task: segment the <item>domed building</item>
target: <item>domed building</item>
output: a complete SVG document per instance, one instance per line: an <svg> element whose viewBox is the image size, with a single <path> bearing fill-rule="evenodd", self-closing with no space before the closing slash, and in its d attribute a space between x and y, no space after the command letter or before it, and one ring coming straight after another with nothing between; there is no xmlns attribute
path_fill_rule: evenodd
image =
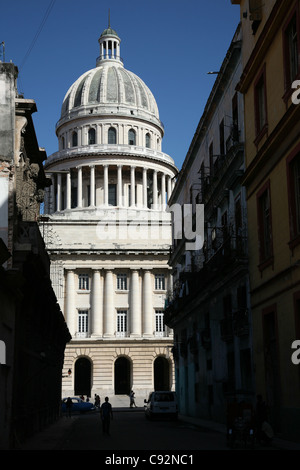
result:
<svg viewBox="0 0 300 470"><path fill-rule="evenodd" d="M95 67L83 74L68 90L63 101L60 118L56 126L59 150L48 158L45 164L45 171L53 181L46 195L44 214L40 226L51 261L51 279L61 308L64 313L72 339L66 348L62 390L62 395L112 396L128 394L131 389L143 400L152 389L174 389L174 367L172 354L173 334L163 321L165 299L172 282L168 261L171 238L171 214L166 209L177 172L173 159L162 151L163 128L155 98L147 86L137 75L125 69L120 54L120 38L110 26L99 37L100 53Z"/></svg>

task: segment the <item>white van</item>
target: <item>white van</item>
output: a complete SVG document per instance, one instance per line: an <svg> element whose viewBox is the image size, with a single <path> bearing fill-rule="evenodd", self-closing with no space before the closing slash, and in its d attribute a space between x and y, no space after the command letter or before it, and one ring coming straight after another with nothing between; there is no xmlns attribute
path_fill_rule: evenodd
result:
<svg viewBox="0 0 300 470"><path fill-rule="evenodd" d="M148 400L144 399L144 404L145 414L147 418L151 419L155 417L164 416L168 416L177 419L178 415L178 405L176 393L171 391L154 391L149 394Z"/></svg>

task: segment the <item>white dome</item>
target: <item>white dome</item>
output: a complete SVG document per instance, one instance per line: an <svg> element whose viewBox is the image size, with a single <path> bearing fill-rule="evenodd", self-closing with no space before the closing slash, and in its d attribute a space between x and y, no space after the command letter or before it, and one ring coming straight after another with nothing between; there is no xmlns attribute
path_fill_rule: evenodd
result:
<svg viewBox="0 0 300 470"><path fill-rule="evenodd" d="M77 79L69 89L64 98L61 111L61 116L59 121L57 127L61 126L64 122L83 116L92 115L96 116L115 115L126 118L131 117L145 121L148 121L157 126L163 133L163 126L159 118L159 113L156 101L151 91L141 79L132 72L124 68L123 63L120 57L120 39L115 31L110 28L104 30L99 39L100 49L100 55L96 62L96 67L86 72Z"/></svg>
<svg viewBox="0 0 300 470"><path fill-rule="evenodd" d="M124 68L122 64L112 60L110 63L108 60L95 68L85 73L80 77L76 81L69 89L64 99L61 112L61 120L69 119L86 112L96 114L109 114L113 113L126 116L132 116L153 122L161 127L162 123L160 122L158 108L154 96L146 85L138 76Z"/></svg>

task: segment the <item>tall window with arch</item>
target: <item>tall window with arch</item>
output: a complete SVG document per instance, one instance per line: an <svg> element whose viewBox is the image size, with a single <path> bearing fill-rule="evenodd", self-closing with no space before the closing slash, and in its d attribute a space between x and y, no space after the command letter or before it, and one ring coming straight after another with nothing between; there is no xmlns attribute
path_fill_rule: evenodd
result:
<svg viewBox="0 0 300 470"><path fill-rule="evenodd" d="M95 144L96 142L96 132L94 128L90 128L88 132L88 144L91 145Z"/></svg>
<svg viewBox="0 0 300 470"><path fill-rule="evenodd" d="M78 145L78 136L76 131L74 131L72 135L72 146L75 147Z"/></svg>
<svg viewBox="0 0 300 470"><path fill-rule="evenodd" d="M116 133L116 129L114 127L110 127L108 130L108 144L116 144L117 138Z"/></svg>
<svg viewBox="0 0 300 470"><path fill-rule="evenodd" d="M151 144L151 140L150 135L148 132L145 137L145 140L146 148L150 148Z"/></svg>
<svg viewBox="0 0 300 470"><path fill-rule="evenodd" d="M128 141L129 145L136 145L136 134L134 130L135 129L130 129L128 133Z"/></svg>

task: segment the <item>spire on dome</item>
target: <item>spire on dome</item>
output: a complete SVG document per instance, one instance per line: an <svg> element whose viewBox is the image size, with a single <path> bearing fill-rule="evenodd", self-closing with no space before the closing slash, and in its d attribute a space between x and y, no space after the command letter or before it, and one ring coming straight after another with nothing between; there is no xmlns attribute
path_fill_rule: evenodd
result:
<svg viewBox="0 0 300 470"><path fill-rule="evenodd" d="M103 31L98 41L100 46L100 57L98 57L96 65L97 66L105 60L114 60L122 63L120 56L120 44L121 40L118 35L116 31L111 28L110 21L110 10L109 8L108 19L108 28Z"/></svg>

